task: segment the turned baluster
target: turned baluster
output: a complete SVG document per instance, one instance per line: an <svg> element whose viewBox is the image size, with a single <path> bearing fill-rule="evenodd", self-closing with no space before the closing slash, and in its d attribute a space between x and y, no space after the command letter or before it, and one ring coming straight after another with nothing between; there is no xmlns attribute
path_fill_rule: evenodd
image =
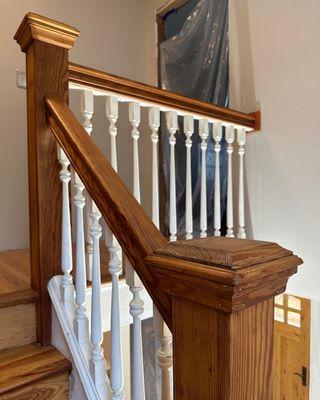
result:
<svg viewBox="0 0 320 400"><path fill-rule="evenodd" d="M170 155L170 195L169 212L170 214L169 219L170 241L177 241L177 226L176 203L176 183L175 160L175 147L176 141L175 134L178 128L177 112L171 111L166 113L167 126L169 133Z"/></svg>
<svg viewBox="0 0 320 400"><path fill-rule="evenodd" d="M67 308L70 308L74 300L74 290L73 279L71 274L72 268L72 248L71 225L70 211L69 190L69 183L71 179L71 174L69 170L70 162L63 150L58 145L58 159L61 166L60 175L60 179L62 183L62 221L61 250L61 267L63 272L62 285L62 298L64 303Z"/></svg>
<svg viewBox="0 0 320 400"><path fill-rule="evenodd" d="M106 398L108 392L106 376L106 365L102 344L103 339L102 318L101 295L101 284L100 261L100 254L99 241L102 233L102 229L99 221L101 217L101 213L95 204L93 203L90 217L92 222L90 226L90 233L93 245L92 268L92 290L91 313L91 328L92 356L90 363L91 373L97 390L101 398Z"/></svg>
<svg viewBox="0 0 320 400"><path fill-rule="evenodd" d="M191 164L191 154L192 140L191 138L194 131L194 121L192 116L188 115L184 117L184 131L186 138L185 142L186 150L186 203L185 207L186 207L185 213L186 227L186 239L192 239L193 235L193 223L192 200L192 187Z"/></svg>
<svg viewBox="0 0 320 400"><path fill-rule="evenodd" d="M202 140L201 143L201 183L200 206L200 237L207 237L207 187L206 183L207 179L206 174L206 152L207 148L208 128L208 119L200 119L199 124L199 133Z"/></svg>
<svg viewBox="0 0 320 400"><path fill-rule="evenodd" d="M83 211L85 204L85 198L83 194L84 186L79 176L75 172L74 185L75 194L73 199L76 210L76 298L75 296L76 304L76 315L74 323L75 334L81 348L86 357L89 361L89 323L87 315L87 311L85 306L86 298L86 290L87 288L85 250L84 223Z"/></svg>
<svg viewBox="0 0 320 400"><path fill-rule="evenodd" d="M123 397L123 366L122 357L121 334L120 308L119 293L119 276L122 270L122 263L121 248L118 242L107 225L105 232L105 241L110 255L109 268L109 272L112 278L111 307L110 351L110 376L111 398L113 400L121 400ZM111 142L111 164L115 171L117 171L117 155L116 140L117 130L116 123L118 119L118 102L116 97L108 96L106 100L106 114L110 124L109 127L109 131Z"/></svg>
<svg viewBox="0 0 320 400"><path fill-rule="evenodd" d="M92 279L92 262L93 248L92 239L89 230L92 223L90 218L90 214L92 207L92 200L89 194L86 192L86 208L87 208L85 217L86 245L86 258L87 278L90 282ZM83 90L81 93L81 113L84 119L83 126L90 137L93 127L91 121L93 115L94 107L94 99L93 92L89 90Z"/></svg>
<svg viewBox="0 0 320 400"><path fill-rule="evenodd" d="M129 105L129 120L132 126L133 151L133 191L134 195L138 202L140 202L140 187L139 166L139 156L138 145L139 133L138 129L140 122L141 118L140 113L140 107L139 103L135 102L131 102Z"/></svg>
<svg viewBox="0 0 320 400"><path fill-rule="evenodd" d="M213 138L215 142L214 148L215 152L215 174L214 185L215 189L214 194L214 236L221 236L221 216L220 181L220 158L221 144L220 144L222 137L222 122L216 122L213 127Z"/></svg>
<svg viewBox="0 0 320 400"><path fill-rule="evenodd" d="M232 169L232 156L233 152L234 132L234 126L229 124L226 128L226 133L225 135L227 144L228 144L227 148L228 160L228 172L227 195L227 232L226 237L234 237L233 226L233 192Z"/></svg>
<svg viewBox="0 0 320 400"><path fill-rule="evenodd" d="M246 136L246 132L245 128L241 128L237 130L237 140L239 147L238 151L239 157L239 186L238 209L238 228L237 237L241 239L246 239L245 224L245 220L244 197L244 158L245 150Z"/></svg>
<svg viewBox="0 0 320 400"><path fill-rule="evenodd" d="M152 219L155 225L159 228L159 176L158 153L158 131L160 124L160 112L158 107L151 107L149 110L149 123L152 132L151 136L152 146Z"/></svg>

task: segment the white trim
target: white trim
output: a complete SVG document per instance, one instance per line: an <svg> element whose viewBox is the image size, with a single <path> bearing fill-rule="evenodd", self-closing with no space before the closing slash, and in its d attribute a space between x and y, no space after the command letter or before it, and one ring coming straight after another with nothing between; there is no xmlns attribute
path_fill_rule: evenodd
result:
<svg viewBox="0 0 320 400"><path fill-rule="evenodd" d="M100 398L97 392L91 377L86 360L76 339L74 333L72 324L63 305L61 297L60 288L62 284L62 276L54 276L49 282L48 289L51 299L63 332L71 353L75 365L77 369L85 391L89 400L106 400Z"/></svg>

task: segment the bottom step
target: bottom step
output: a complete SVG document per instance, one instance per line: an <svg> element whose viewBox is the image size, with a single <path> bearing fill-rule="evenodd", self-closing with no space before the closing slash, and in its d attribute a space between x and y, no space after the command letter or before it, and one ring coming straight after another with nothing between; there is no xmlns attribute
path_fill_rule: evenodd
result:
<svg viewBox="0 0 320 400"><path fill-rule="evenodd" d="M71 363L52 346L42 347L36 344L32 344L14 349L0 351L0 400L22 399L27 400L35 399L40 400L44 399L53 400L65 400L69 399L68 377L71 367Z"/></svg>

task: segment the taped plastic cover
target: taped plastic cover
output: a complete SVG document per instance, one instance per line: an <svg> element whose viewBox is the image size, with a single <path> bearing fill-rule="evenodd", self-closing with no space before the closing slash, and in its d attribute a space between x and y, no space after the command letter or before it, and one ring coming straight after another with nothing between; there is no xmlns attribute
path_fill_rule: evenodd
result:
<svg viewBox="0 0 320 400"><path fill-rule="evenodd" d="M180 31L160 44L161 72L161 88L218 105L227 107L229 98L229 63L228 20L228 0L199 0L186 19ZM176 176L178 236L185 234L185 140L182 117L179 117L179 130L176 135ZM198 133L198 123L192 136L192 180L194 235L198 235L200 231L200 190L201 168L201 140ZM213 234L214 187L214 166L215 160L214 145L211 129L209 133L207 153L207 180L208 234ZM166 226L169 226L169 204L170 154L168 136L164 119L162 121L161 128L163 160L163 166L166 194ZM220 164L221 190L221 214L223 219L226 207L227 177L227 156L225 139L221 141Z"/></svg>

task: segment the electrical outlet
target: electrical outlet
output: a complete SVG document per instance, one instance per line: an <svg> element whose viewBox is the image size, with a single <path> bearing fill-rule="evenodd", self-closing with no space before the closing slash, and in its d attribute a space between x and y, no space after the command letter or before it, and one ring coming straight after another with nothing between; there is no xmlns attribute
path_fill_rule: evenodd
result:
<svg viewBox="0 0 320 400"><path fill-rule="evenodd" d="M26 89L26 75L25 71L22 71L18 69L16 69L16 86L19 88Z"/></svg>

